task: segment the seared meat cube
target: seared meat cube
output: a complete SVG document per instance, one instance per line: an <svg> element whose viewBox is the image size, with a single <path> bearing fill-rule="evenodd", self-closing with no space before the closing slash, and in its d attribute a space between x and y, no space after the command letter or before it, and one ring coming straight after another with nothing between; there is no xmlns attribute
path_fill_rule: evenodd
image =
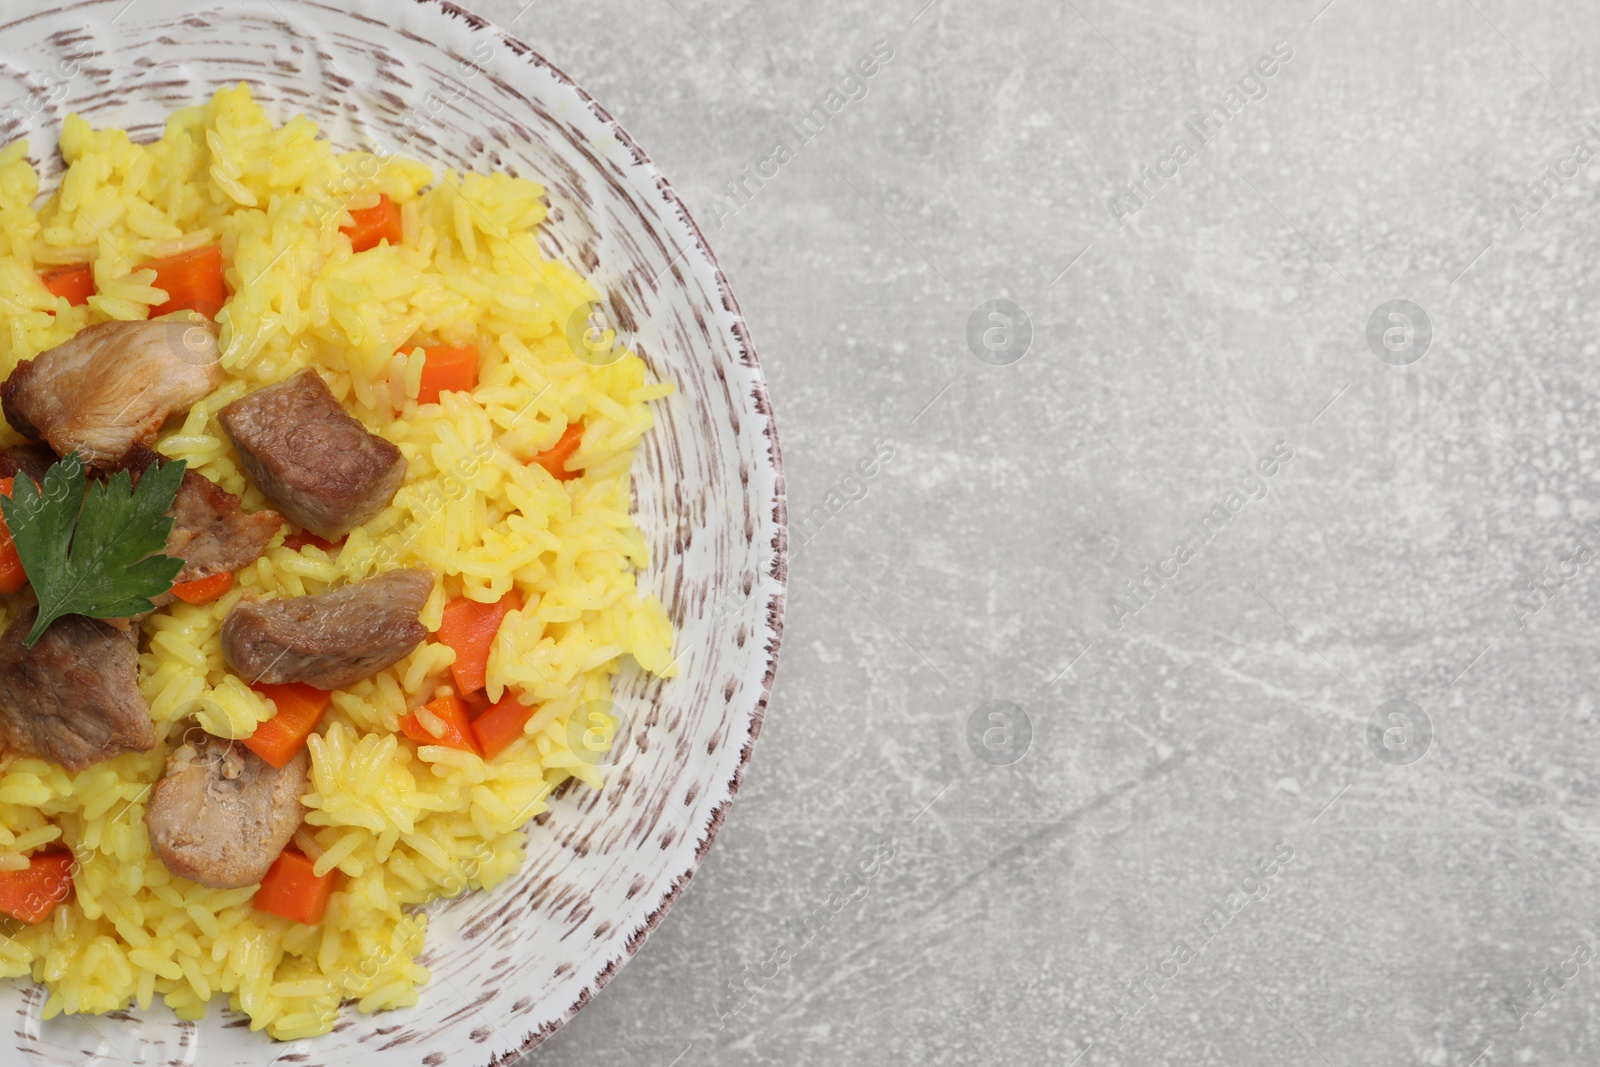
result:
<svg viewBox="0 0 1600 1067"><path fill-rule="evenodd" d="M393 444L370 432L342 408L315 370L305 369L283 382L251 393L224 408L219 418L239 453L243 469L259 489L291 520L325 539L336 541L378 514L389 503L405 478L406 460Z"/></svg>
<svg viewBox="0 0 1600 1067"><path fill-rule="evenodd" d="M7 753L33 756L57 763L72 773L125 753L150 751L155 743L150 711L137 685L137 637L133 632L78 615L66 615L51 624L31 650L22 643L39 612L31 597L22 603L15 619L0 640L0 745Z"/></svg>
<svg viewBox="0 0 1600 1067"><path fill-rule="evenodd" d="M222 651L230 667L247 682L272 684L303 682L324 690L342 689L377 673L408 655L428 635L418 616L434 586L433 574L420 568L391 571L323 594L264 601L242 600L231 609L221 628Z"/></svg>
<svg viewBox="0 0 1600 1067"><path fill-rule="evenodd" d="M175 582L182 583L238 570L259 558L272 538L283 526L282 516L270 509L252 513L242 511L238 497L193 471L186 471L173 505L174 526L165 549L167 555L185 560Z"/></svg>
<svg viewBox="0 0 1600 1067"><path fill-rule="evenodd" d="M58 460L53 450L41 445L29 443L0 449L0 478L14 478L24 473L40 484L49 468Z"/></svg>
<svg viewBox="0 0 1600 1067"><path fill-rule="evenodd" d="M28 438L49 444L60 456L78 450L87 469L104 472L122 466L136 446L150 444L165 421L210 393L222 379L214 326L173 322L135 322L113 321L87 327L70 340L19 364L0 388L0 409L11 426Z"/></svg>
<svg viewBox="0 0 1600 1067"><path fill-rule="evenodd" d="M216 738L195 725L169 757L165 776L155 785L145 817L152 849L173 874L212 888L232 889L258 884L302 824L304 809L301 799L309 789L309 753L303 749L280 771L238 742Z"/></svg>
<svg viewBox="0 0 1600 1067"><path fill-rule="evenodd" d="M243 512L239 498L197 472L186 469L171 511L175 521L164 548L165 554L185 562L174 582L183 583L238 570L257 560L282 525L282 517L275 511ZM152 450L138 449L129 464L136 479L159 457ZM157 608L172 601L170 592L153 599Z"/></svg>

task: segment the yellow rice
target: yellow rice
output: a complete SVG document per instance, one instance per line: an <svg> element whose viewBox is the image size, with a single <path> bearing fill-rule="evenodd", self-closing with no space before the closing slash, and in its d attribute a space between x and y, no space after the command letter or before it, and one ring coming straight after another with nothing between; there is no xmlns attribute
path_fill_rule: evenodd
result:
<svg viewBox="0 0 1600 1067"><path fill-rule="evenodd" d="M575 272L538 254L537 229L547 211L541 185L505 175L443 174L395 155L336 154L303 115L276 127L242 84L170 117L161 140L147 146L69 116L59 142L68 169L57 191L36 208L40 183L21 142L0 150L0 375L97 320L142 318L165 298L139 262L220 241L233 295L220 316L225 381L157 446L261 509L268 503L242 475L215 415L231 399L313 364L353 414L404 451L410 475L390 506L331 558L314 546L291 552L278 541L213 605L176 604L147 620L139 680L163 743L71 775L36 758L0 760L0 869L18 869L40 847L71 847L80 863L73 899L36 927L7 922L0 943L0 974L46 983L45 1013L101 1013L162 998L181 1018L198 1019L215 995L281 1040L327 1033L345 1000L367 1013L416 1003L430 973L416 962L427 922L417 905L502 882L523 864L527 823L567 777L601 787L594 750L611 742L610 681L625 654L656 675L673 675L671 626L659 601L636 590L634 574L649 563L645 543L629 515L631 449L653 423L647 403L669 393L631 352L603 367L576 357L564 325L599 294ZM299 845L343 877L322 925L306 927L251 908L252 889L212 890L173 876L151 853L143 820L145 800L190 715L219 736L247 736L272 708L223 666L219 623L241 595L294 596L405 564L427 566L442 578L422 617L433 630L450 594L492 602L515 587L525 604L501 629L489 663L490 697L512 689L537 708L523 738L492 762L447 747L418 746L397 731L398 720L446 683L454 652L430 640L394 667L334 697L320 734L311 738L312 786ZM481 347L478 389L419 407L420 340ZM402 206L404 243L353 255L338 229L382 192ZM82 308L49 297L36 278L41 268L92 260L98 293ZM527 459L583 420L582 479L560 483Z"/></svg>

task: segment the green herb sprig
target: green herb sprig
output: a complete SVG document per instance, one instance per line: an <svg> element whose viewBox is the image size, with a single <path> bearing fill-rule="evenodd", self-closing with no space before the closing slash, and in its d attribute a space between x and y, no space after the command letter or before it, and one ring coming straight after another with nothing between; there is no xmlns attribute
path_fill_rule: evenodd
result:
<svg viewBox="0 0 1600 1067"><path fill-rule="evenodd" d="M42 490L27 476L16 477L12 497L0 497L0 508L39 605L38 616L24 643L31 648L55 619L72 613L97 618L129 617L153 610L152 598L169 591L184 561L161 554L174 521L167 513L175 500L187 464L183 459L151 465L135 486L128 471L118 471L108 481L88 484L81 459L76 451L51 466L44 477Z"/></svg>

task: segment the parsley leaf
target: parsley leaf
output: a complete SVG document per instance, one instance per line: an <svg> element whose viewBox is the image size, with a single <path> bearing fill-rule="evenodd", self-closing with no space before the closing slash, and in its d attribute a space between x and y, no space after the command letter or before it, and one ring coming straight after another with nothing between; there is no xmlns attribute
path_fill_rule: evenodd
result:
<svg viewBox="0 0 1600 1067"><path fill-rule="evenodd" d="M153 610L152 598L168 591L184 561L161 554L174 521L166 512L172 507L187 464L182 459L148 467L135 487L126 469L88 487L81 457L75 452L54 464L45 475L42 494L30 477L16 478L12 498L0 497L0 509L39 603L39 613L24 643L32 648L53 620L70 613L99 618L126 617Z"/></svg>

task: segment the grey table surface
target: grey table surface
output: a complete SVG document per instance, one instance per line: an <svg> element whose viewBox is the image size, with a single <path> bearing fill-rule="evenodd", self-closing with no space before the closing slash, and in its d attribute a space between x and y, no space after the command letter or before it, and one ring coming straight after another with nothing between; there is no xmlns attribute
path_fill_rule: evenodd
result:
<svg viewBox="0 0 1600 1067"><path fill-rule="evenodd" d="M602 994L525 1062L545 1065L872 1064L1593 1064L1600 1039L1596 700L1600 494L1596 296L1600 7L1480 0L925 2L710 3L705 0L475 0L594 93L654 157L706 228L750 322L774 396L795 525L787 629L777 687L745 786L709 858L665 923Z"/></svg>

